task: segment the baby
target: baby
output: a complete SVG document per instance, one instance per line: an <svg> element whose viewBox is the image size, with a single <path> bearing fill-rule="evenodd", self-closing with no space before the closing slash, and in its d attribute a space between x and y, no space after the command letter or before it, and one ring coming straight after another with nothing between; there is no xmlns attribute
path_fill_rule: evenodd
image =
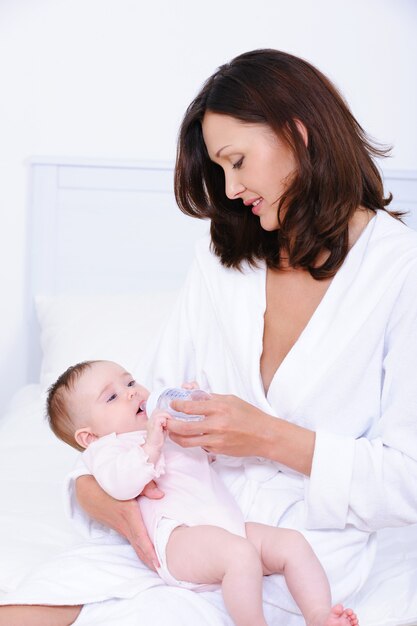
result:
<svg viewBox="0 0 417 626"><path fill-rule="evenodd" d="M139 496L148 482L154 479L165 495L160 500L141 497L138 501L144 521L160 562L159 575L168 584L196 590L204 590L220 583L226 608L237 626L266 626L262 605L262 576L276 573L283 574L288 587L300 609L308 626L355 626L359 623L354 612L339 605L332 607L329 585L324 570L305 538L297 531L244 521L241 510L216 473L206 452L200 448L183 449L166 436L167 420L172 419L168 413L157 409L150 415L146 414L146 401L150 392L135 381L125 369L116 363L107 361L89 361L70 367L48 391L48 412L51 428L57 436L74 447L82 450L85 463L103 489L116 499L131 499Z"/></svg>

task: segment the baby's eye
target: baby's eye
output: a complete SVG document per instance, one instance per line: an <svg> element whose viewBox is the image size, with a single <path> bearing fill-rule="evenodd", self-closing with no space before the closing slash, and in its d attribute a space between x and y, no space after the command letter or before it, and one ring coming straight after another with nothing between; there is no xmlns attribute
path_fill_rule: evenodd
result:
<svg viewBox="0 0 417 626"><path fill-rule="evenodd" d="M129 387L132 387L136 385L136 381L135 380L131 380L128 384Z"/></svg>
<svg viewBox="0 0 417 626"><path fill-rule="evenodd" d="M240 168L242 165L244 158L245 157L241 157L237 162L233 164L233 169L240 169Z"/></svg>
<svg viewBox="0 0 417 626"><path fill-rule="evenodd" d="M107 402L110 402L114 400L115 398L116 400L117 395L118 394L114 393L107 399Z"/></svg>

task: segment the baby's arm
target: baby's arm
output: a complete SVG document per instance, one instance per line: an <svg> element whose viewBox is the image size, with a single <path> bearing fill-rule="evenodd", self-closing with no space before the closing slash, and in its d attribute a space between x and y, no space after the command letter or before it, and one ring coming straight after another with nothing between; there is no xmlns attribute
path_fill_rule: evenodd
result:
<svg viewBox="0 0 417 626"><path fill-rule="evenodd" d="M84 462L103 490L117 500L127 500L135 498L140 495L146 485L151 481L163 474L165 465L162 449L165 436L164 431L164 424L166 424L166 414L165 418L157 416L155 420L149 420L149 434L146 443L135 445L127 444L122 438L118 438L115 434L103 437L89 446L83 454Z"/></svg>

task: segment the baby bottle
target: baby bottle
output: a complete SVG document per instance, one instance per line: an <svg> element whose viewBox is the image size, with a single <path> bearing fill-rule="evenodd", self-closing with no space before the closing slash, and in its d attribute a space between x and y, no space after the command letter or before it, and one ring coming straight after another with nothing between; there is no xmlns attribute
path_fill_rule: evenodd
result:
<svg viewBox="0 0 417 626"><path fill-rule="evenodd" d="M198 401L210 399L210 395L206 392L200 389L167 388L162 390L158 390L151 392L146 402L146 412L149 418L155 408L158 408L166 411L175 419L187 421L198 421L203 419L205 415L187 414L174 410L170 405L171 401L175 400L188 401Z"/></svg>

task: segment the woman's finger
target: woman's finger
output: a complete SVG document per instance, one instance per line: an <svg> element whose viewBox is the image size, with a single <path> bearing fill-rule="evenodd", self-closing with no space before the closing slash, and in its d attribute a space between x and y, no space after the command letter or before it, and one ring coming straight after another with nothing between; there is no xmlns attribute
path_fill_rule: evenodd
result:
<svg viewBox="0 0 417 626"><path fill-rule="evenodd" d="M213 408L210 401L173 400L170 404L171 408L175 410L186 414L197 415L207 415L213 412Z"/></svg>
<svg viewBox="0 0 417 626"><path fill-rule="evenodd" d="M170 434L174 433L188 437L194 436L198 436L206 433L210 431L209 426L207 420L191 421L177 420L179 419L171 418L167 423L167 430Z"/></svg>
<svg viewBox="0 0 417 626"><path fill-rule="evenodd" d="M151 569L155 571L160 566L154 547L147 534L145 535L139 535L133 538L130 542L140 560Z"/></svg>
<svg viewBox="0 0 417 626"><path fill-rule="evenodd" d="M186 448L189 447L202 447L207 445L207 439L204 435L192 436L183 436L173 433L169 436L174 442L181 446Z"/></svg>
<svg viewBox="0 0 417 626"><path fill-rule="evenodd" d="M206 400L173 400L170 404L174 410L193 415L214 415L227 410L227 402L222 401L229 397L217 394L210 394L210 399Z"/></svg>
<svg viewBox="0 0 417 626"><path fill-rule="evenodd" d="M153 545L150 539L142 517L137 506L135 515L129 517L129 523L126 537L134 549L140 560L147 565L150 569L155 570L160 565Z"/></svg>
<svg viewBox="0 0 417 626"><path fill-rule="evenodd" d="M147 485L146 484L141 494L142 495L147 497L151 499L160 499L164 496L164 492L161 490L159 488L155 481L151 480Z"/></svg>

